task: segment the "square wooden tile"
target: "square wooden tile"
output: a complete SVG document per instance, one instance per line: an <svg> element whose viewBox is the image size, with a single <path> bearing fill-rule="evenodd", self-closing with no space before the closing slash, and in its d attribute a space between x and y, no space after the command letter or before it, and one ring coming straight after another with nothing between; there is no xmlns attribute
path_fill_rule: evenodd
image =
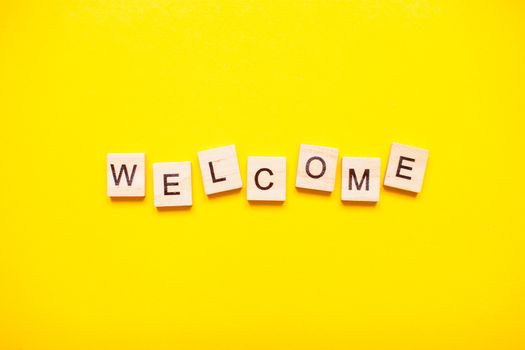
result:
<svg viewBox="0 0 525 350"><path fill-rule="evenodd" d="M153 170L154 192L154 203L155 207L192 206L192 187L191 162L164 162L162 163L153 163Z"/></svg>
<svg viewBox="0 0 525 350"><path fill-rule="evenodd" d="M286 157L253 157L248 157L247 199L250 201L285 201L286 197Z"/></svg>
<svg viewBox="0 0 525 350"><path fill-rule="evenodd" d="M342 176L341 199L344 201L362 201L375 202L379 201L380 193L380 158L342 157Z"/></svg>
<svg viewBox="0 0 525 350"><path fill-rule="evenodd" d="M296 187L301 188L332 192L334 188L337 165L338 157L338 149L329 147L309 145L301 144L300 149L296 181Z"/></svg>
<svg viewBox="0 0 525 350"><path fill-rule="evenodd" d="M418 193L421 191L428 159L429 151L424 149L411 146L404 145L397 143L392 143L387 169L384 181L385 186L396 188Z"/></svg>
<svg viewBox="0 0 525 350"><path fill-rule="evenodd" d="M209 195L226 191L242 188L242 183L236 150L234 145L227 146L203 151L198 153L200 168L204 185L205 193Z"/></svg>
<svg viewBox="0 0 525 350"><path fill-rule="evenodd" d="M145 153L114 153L107 155L107 195L111 197L145 197Z"/></svg>

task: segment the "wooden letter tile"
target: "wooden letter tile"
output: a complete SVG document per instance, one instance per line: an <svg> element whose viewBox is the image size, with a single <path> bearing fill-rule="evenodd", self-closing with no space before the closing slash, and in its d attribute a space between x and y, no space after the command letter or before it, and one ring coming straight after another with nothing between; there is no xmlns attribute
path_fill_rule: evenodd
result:
<svg viewBox="0 0 525 350"><path fill-rule="evenodd" d="M248 157L247 199L250 201L284 201L286 198L286 157Z"/></svg>
<svg viewBox="0 0 525 350"><path fill-rule="evenodd" d="M344 201L364 201L375 202L379 201L380 185L380 158L370 158L342 157L342 178L341 199Z"/></svg>
<svg viewBox="0 0 525 350"><path fill-rule="evenodd" d="M231 190L242 188L242 182L238 162L235 146L233 145L223 147L202 151L198 153L199 162L203 180L205 192L208 195Z"/></svg>
<svg viewBox="0 0 525 350"><path fill-rule="evenodd" d="M145 153L125 153L123 154L107 154L107 195L110 197L145 197Z"/></svg>
<svg viewBox="0 0 525 350"><path fill-rule="evenodd" d="M300 149L296 181L296 187L301 188L332 192L334 188L337 164L338 156L338 149L329 147L308 145L301 144Z"/></svg>
<svg viewBox="0 0 525 350"><path fill-rule="evenodd" d="M191 162L165 162L163 163L153 163L153 170L154 192L154 203L155 207L192 206L192 187L191 166Z"/></svg>
<svg viewBox="0 0 525 350"><path fill-rule="evenodd" d="M384 184L385 186L392 187L413 192L419 193L421 190L427 164L428 156L428 150L400 144L396 143L392 143Z"/></svg>

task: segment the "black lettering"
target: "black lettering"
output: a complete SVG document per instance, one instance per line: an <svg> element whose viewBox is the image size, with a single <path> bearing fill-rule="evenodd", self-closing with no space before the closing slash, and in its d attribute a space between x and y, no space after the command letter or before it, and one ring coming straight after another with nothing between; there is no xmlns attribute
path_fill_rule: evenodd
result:
<svg viewBox="0 0 525 350"><path fill-rule="evenodd" d="M415 162L415 159L402 156L399 159L398 167L397 169L396 176L402 178L409 180L411 180L411 177L409 176L400 174L401 169L411 170L414 168L407 166L403 165L403 161L406 161Z"/></svg>
<svg viewBox="0 0 525 350"><path fill-rule="evenodd" d="M273 175L273 173L270 169L266 168L262 168L258 170L255 175L255 183L257 187L258 188L262 190L266 190L270 189L273 185L275 183L271 182L266 186L261 186L259 182L259 177L260 173L264 171L270 173L268 174Z"/></svg>
<svg viewBox="0 0 525 350"><path fill-rule="evenodd" d="M127 168L126 164L122 165L121 165L118 177L117 177L114 164L110 165L112 172L113 178L116 186L119 186L123 174L123 172L126 179L127 185L130 186L132 185L137 166L138 165L134 164L132 169L131 176L129 176Z"/></svg>
<svg viewBox="0 0 525 350"><path fill-rule="evenodd" d="M215 183L225 181L226 179L225 177L221 178L215 178L215 174L212 162L208 162L211 174L212 182Z"/></svg>
<svg viewBox="0 0 525 350"><path fill-rule="evenodd" d="M370 169L366 169L364 172L360 182L358 182L357 177L355 170L356 169L349 169L349 176L350 174L349 181L349 190L352 190L352 185L353 181L355 181L357 190L361 190L361 189L364 183L365 185L365 190L369 192L369 189Z"/></svg>
<svg viewBox="0 0 525 350"><path fill-rule="evenodd" d="M168 178L171 177L177 177L180 175L176 173L172 173L174 174L165 174L163 175L164 185L164 195L180 195L180 192L176 191L177 192L172 192L168 191L168 186L176 186L180 184L177 182L168 182Z"/></svg>
<svg viewBox="0 0 525 350"><path fill-rule="evenodd" d="M322 177L326 171L326 163L321 157L315 156L308 159L308 161L306 163L306 174L312 178L317 179ZM315 160L319 160L320 161L322 165L322 169L320 173L316 175L312 174L310 171L310 163Z"/></svg>

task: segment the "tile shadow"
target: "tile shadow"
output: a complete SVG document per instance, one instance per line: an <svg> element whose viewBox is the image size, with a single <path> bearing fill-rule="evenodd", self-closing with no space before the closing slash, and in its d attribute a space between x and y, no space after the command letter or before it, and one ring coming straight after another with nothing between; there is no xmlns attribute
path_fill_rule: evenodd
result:
<svg viewBox="0 0 525 350"><path fill-rule="evenodd" d="M223 197L231 195L240 193L242 189L243 188L238 188L240 189L235 189L217 193L208 195L206 196L210 199Z"/></svg>
<svg viewBox="0 0 525 350"><path fill-rule="evenodd" d="M396 188L385 186L382 187L388 192L400 194L406 196L413 197L411 198L416 198L418 197L418 193L413 192Z"/></svg>
<svg viewBox="0 0 525 350"><path fill-rule="evenodd" d="M374 208L378 206L378 202L374 202L358 201L345 201L341 200L342 205L346 207L353 207Z"/></svg>
<svg viewBox="0 0 525 350"><path fill-rule="evenodd" d="M318 195L316 196L330 197L332 193L333 192L315 190L309 189L299 188L297 187L295 188L298 193L309 194Z"/></svg>

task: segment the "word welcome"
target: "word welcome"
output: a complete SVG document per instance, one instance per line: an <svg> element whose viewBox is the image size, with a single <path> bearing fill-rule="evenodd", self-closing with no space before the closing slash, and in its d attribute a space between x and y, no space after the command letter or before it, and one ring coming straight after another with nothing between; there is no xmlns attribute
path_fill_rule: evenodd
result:
<svg viewBox="0 0 525 350"><path fill-rule="evenodd" d="M248 157L247 186L247 201L286 201L286 157ZM332 192L334 188L338 159L338 149L329 147L301 144L300 149L296 181L296 187L311 190ZM192 187L191 162L164 162L153 164L154 200L155 207L192 206ZM235 146L232 145L198 152L198 158L206 195L239 189L243 187ZM362 201L375 202L379 201L380 187L380 158L342 157L341 200L346 201ZM393 143L391 149L384 182L384 186L420 193L428 159L428 151L420 148ZM116 154L107 154L107 194L111 197L145 197L145 153L134 153Z"/></svg>

